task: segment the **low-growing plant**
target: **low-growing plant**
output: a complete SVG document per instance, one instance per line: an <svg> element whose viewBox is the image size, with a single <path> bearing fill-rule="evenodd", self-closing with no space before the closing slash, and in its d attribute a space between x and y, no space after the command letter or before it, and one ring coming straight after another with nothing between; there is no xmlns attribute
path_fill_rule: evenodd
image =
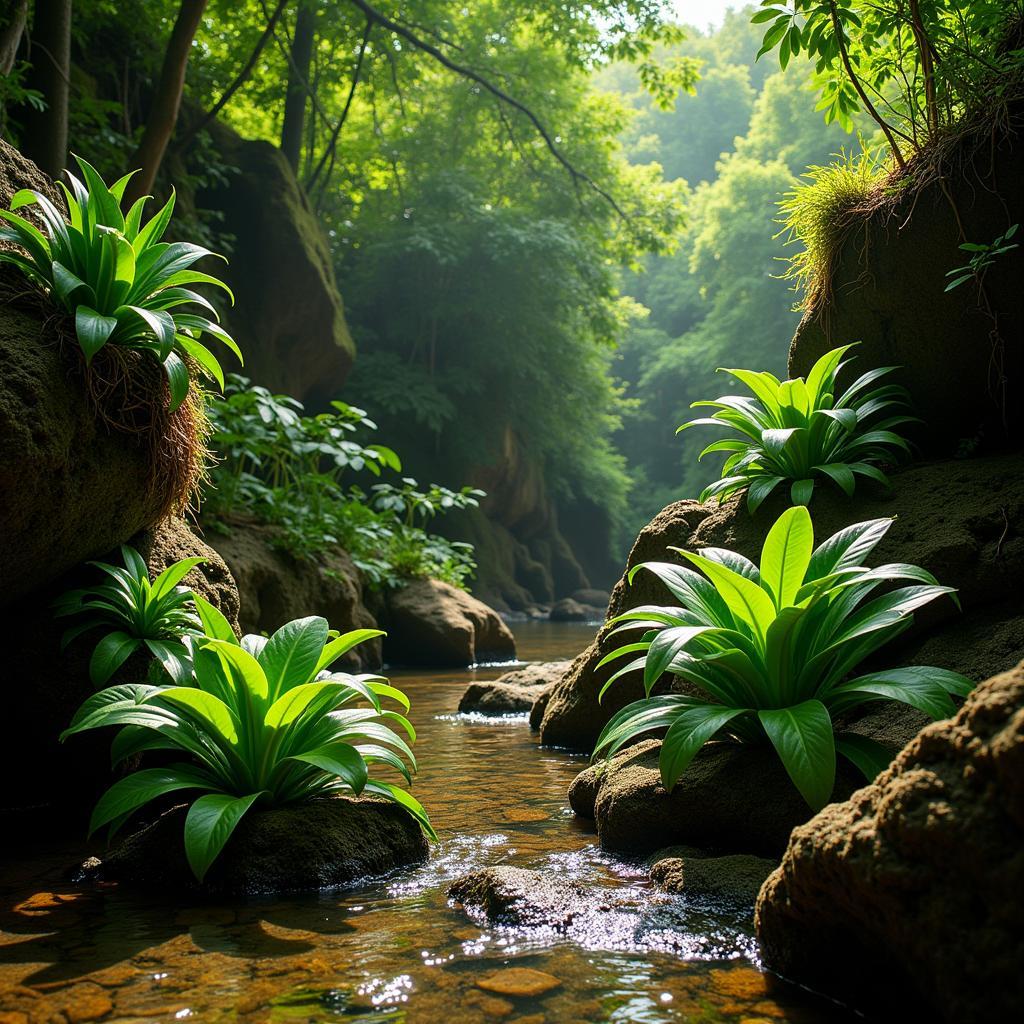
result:
<svg viewBox="0 0 1024 1024"><path fill-rule="evenodd" d="M970 280L975 280L980 286L987 271L998 258L1006 253L1019 248L1019 243L1009 241L1016 235L1019 225L1015 223L990 243L963 243L958 246L960 250L969 254L968 263L947 272L946 276L954 279L946 285L945 291L949 292Z"/></svg>
<svg viewBox="0 0 1024 1024"><path fill-rule="evenodd" d="M124 567L89 561L108 577L108 581L89 588L71 590L54 602L56 617L81 616L81 620L64 632L62 650L75 638L89 631L103 629L107 630L94 649L89 666L90 678L94 685L102 687L135 651L145 648L176 683L184 684L191 675L190 653L184 642L184 636L201 635L202 623L193 606L194 594L180 583L191 569L206 561L201 556L182 559L168 567L151 582L146 562L135 549L127 545L120 547Z"/></svg>
<svg viewBox="0 0 1024 1024"><path fill-rule="evenodd" d="M0 250L0 260L15 265L75 319L75 332L87 364L107 344L150 353L161 363L168 383L172 412L186 399L190 384L190 363L223 388L225 379L218 358L199 340L205 333L217 339L242 360L241 352L231 336L216 322L216 311L209 301L189 286L206 284L222 289L231 297L229 286L214 276L191 269L201 258L217 255L189 242L161 242L174 209L175 195L144 225L142 219L147 196L138 199L125 215L119 206L131 173L109 186L86 160L76 157L86 183L67 171L70 188L60 183L68 203L69 222L46 196L33 189L22 189L13 196L10 210L1 210L0 240L14 243L20 248ZM14 211L35 204L46 229L46 235ZM215 320L180 308L195 305L213 314Z"/></svg>
<svg viewBox="0 0 1024 1024"><path fill-rule="evenodd" d="M873 368L836 396L836 377L849 362L842 358L853 346L849 345L829 351L816 362L806 378L781 381L771 373L719 368L744 384L754 397L726 395L714 401L696 401L691 407L711 406L719 410L711 417L699 418L682 425L680 431L699 425L725 426L743 436L717 441L705 447L699 458L714 452L728 452L720 478L702 491L701 501L717 495L720 502L746 488L748 509L753 513L778 485L789 481L791 502L805 506L812 498L816 478L828 478L850 496L855 490L857 476L864 476L888 486L888 479L879 465L895 461L901 453L909 453L909 444L893 428L917 420L906 412L876 420L880 412L908 408L909 397L905 389L895 384L872 386L897 367Z"/></svg>
<svg viewBox="0 0 1024 1024"><path fill-rule="evenodd" d="M382 677L329 672L332 663L359 644L383 633L363 628L339 636L322 617L299 618L281 627L269 638L251 635L238 640L223 615L198 595L194 600L205 632L185 640L192 648L192 674L188 685L164 686L130 684L108 687L85 701L60 739L93 729L119 726L111 751L115 765L145 750L179 751L190 760L136 771L115 782L98 801L91 818L90 833L108 824L114 833L131 815L150 802L171 792L197 793L185 818L184 839L188 863L201 882L245 814L255 805L279 806L343 792L383 796L407 809L433 839L434 834L425 810L408 792L394 784L369 776L372 766L391 766L408 782L416 766L410 743L416 732L404 714L382 706L384 700L394 701L407 713L408 697Z"/></svg>
<svg viewBox="0 0 1024 1024"><path fill-rule="evenodd" d="M401 460L389 446L359 441L358 433L377 429L364 411L336 400L330 412L307 417L299 401L250 384L245 378L232 375L227 378L225 399L210 402L209 414L215 428L211 443L220 460L210 473L212 486L204 497L204 512L217 522L247 514L276 528L280 546L297 556L314 558L336 545L345 548L372 587L392 587L411 577L435 577L463 587L475 570L471 546L426 532L426 524L439 514L476 506L483 492L467 486L457 491L433 483L422 490L414 479L403 477L400 484L376 483L365 489L359 485L368 475L379 479L384 471L401 472Z"/></svg>
<svg viewBox="0 0 1024 1024"><path fill-rule="evenodd" d="M965 696L974 684L955 672L919 666L876 671L850 678L852 672L869 656L911 626L914 610L946 594L956 600L954 588L939 585L931 573L917 566L897 562L870 568L863 562L889 529L892 519L875 519L843 529L815 548L810 513L798 505L782 513L765 538L759 567L735 552L711 547L695 553L671 547L696 568L655 561L632 568L630 582L640 570L653 573L681 603L681 607L641 606L611 619L615 633L644 628L643 639L620 647L602 660L601 666L628 655L637 655L605 682L600 697L623 675L641 670L647 698L629 704L609 721L597 741L594 754L608 757L646 732L666 729L659 763L664 786L671 790L701 747L713 737L771 743L797 789L816 811L828 801L834 786L837 751L871 779L890 762L893 752L855 732L834 736L835 720L867 702L889 699L905 703L938 719L956 712L951 695ZM669 693L651 697L653 687L667 673L695 686L695 694ZM871 597L880 586L904 581L913 582Z"/></svg>

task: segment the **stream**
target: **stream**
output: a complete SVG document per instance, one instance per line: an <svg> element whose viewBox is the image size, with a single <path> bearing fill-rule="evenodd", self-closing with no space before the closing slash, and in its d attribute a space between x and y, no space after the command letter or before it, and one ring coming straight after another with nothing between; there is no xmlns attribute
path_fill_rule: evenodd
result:
<svg viewBox="0 0 1024 1024"><path fill-rule="evenodd" d="M428 809L441 839L426 864L356 888L308 896L255 900L229 905L172 905L113 887L78 888L65 881L67 868L85 855L83 842L48 847L29 859L5 860L0 871L0 1024L141 1024L154 1021L249 1022L464 1024L502 1020L531 1024L706 1022L841 1022L854 1019L837 1007L761 972L749 910L659 894L650 887L643 867L600 852L594 834L568 810L565 790L586 759L539 747L523 716L494 720L453 713L469 680L497 677L508 665L471 670L394 672L393 679L411 696L420 770L413 791ZM567 931L491 926L448 904L446 886L467 871L498 863L529 867L608 892L608 910L582 915ZM593 625L529 623L516 626L520 658L541 662L573 656L591 640ZM478 984L512 965L545 972L559 983L537 997L498 995Z"/></svg>

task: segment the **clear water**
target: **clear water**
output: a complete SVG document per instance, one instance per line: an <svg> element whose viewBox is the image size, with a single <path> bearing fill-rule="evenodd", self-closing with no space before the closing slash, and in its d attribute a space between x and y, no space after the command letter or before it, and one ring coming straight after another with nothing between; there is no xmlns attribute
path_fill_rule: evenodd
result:
<svg viewBox="0 0 1024 1024"><path fill-rule="evenodd" d="M718 906L652 892L642 868L601 853L592 834L568 810L565 790L585 762L566 753L540 749L523 716L502 721L454 715L461 693L472 678L493 678L506 669L493 666L470 671L397 673L395 677L411 696L421 770L414 791L428 808L441 839L427 864L344 891L226 905L174 905L114 888L77 888L64 881L66 869L87 852L82 844L42 850L36 858L0 864L0 1024L67 1024L95 1020L123 1024L149 1022L389 1022L463 1024L500 1020L534 1024L791 1021L812 1023L848 1020L844 1011L761 971L748 908ZM600 891L605 909L581 914L566 932L490 926L449 905L445 891L454 877L494 863L528 866ZM522 624L516 631L524 660L550 660L572 656L588 643L594 627L574 624ZM539 997L497 995L478 984L512 966L542 971L559 982Z"/></svg>

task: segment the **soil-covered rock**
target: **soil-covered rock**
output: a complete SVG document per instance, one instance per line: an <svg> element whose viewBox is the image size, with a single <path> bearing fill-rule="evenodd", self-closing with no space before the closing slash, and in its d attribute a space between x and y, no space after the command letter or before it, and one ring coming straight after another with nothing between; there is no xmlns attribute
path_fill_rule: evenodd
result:
<svg viewBox="0 0 1024 1024"><path fill-rule="evenodd" d="M932 1019L970 1024L1014 1018L1024 1003L1024 788L1024 663L978 686L955 718L931 725L911 741L876 782L854 794L848 801L831 805L794 832L780 868L768 880L758 900L757 928L767 964L785 975L889 1017L910 1006Z"/></svg>
<svg viewBox="0 0 1024 1024"><path fill-rule="evenodd" d="M245 140L229 129L217 124L213 129L221 159L239 169L220 187L212 188L200 196L202 206L223 213L222 229L236 238L230 261L221 273L235 293L236 304L229 311L230 324L245 350L245 373L257 383L295 397L317 409L338 396L354 360L355 348L345 318L343 302L336 285L328 240L282 151L268 142Z"/></svg>
<svg viewBox="0 0 1024 1024"><path fill-rule="evenodd" d="M459 702L459 713L473 712L490 715L503 715L530 712L542 693L554 686L570 665L569 661L531 664L499 676L496 680L475 682L469 686Z"/></svg>
<svg viewBox="0 0 1024 1024"><path fill-rule="evenodd" d="M477 663L509 661L515 659L515 640L508 627L494 610L467 593L439 580L415 580L388 594L384 626L387 630L384 652L387 661L411 665L459 667Z"/></svg>
<svg viewBox="0 0 1024 1024"><path fill-rule="evenodd" d="M100 629L80 636L59 654L61 637L72 621L53 618L52 601L70 589L100 582L100 572L83 564L5 612L5 677L13 681L5 695L7 720L14 723L0 746L0 820L32 822L31 830L13 826L5 833L28 840L32 831L66 832L80 830L98 794L113 780L109 762L110 735L97 732L76 736L63 745L57 739L83 700L95 691L88 674L89 657L103 633ZM180 520L170 520L126 540L145 556L151 577L182 557L198 556L208 560L191 571L184 582L234 620L238 610L238 594L222 559ZM141 653L130 658L110 682L136 682L145 679L149 660ZM103 552L102 561L119 565L119 551Z"/></svg>
<svg viewBox="0 0 1024 1024"><path fill-rule="evenodd" d="M1024 250L1017 249L997 257L985 273L983 298L973 279L948 292L948 271L964 265L971 254L958 249L962 242L987 244L1024 219L1024 154L1018 136L1023 114L1019 102L1010 106L1011 135L984 123L979 133L967 128L946 155L947 165L923 188L910 187L854 218L840 249L828 291L805 316L794 337L789 354L790 375L804 375L820 355L837 345L860 341L851 374L884 364L903 367L894 377L910 389L918 413L925 422L913 437L926 453L946 456L963 446L986 446L1024 435L1024 407L1018 398L1024 381L1024 291L1020 286L1024 265ZM994 325L986 306L997 316L1001 345L992 335Z"/></svg>
<svg viewBox="0 0 1024 1024"><path fill-rule="evenodd" d="M778 865L776 860L745 854L719 856L687 855L685 856L669 856L656 860L651 867L651 879L661 890L674 895L691 895L708 896L736 903L753 905L765 880Z"/></svg>
<svg viewBox="0 0 1024 1024"><path fill-rule="evenodd" d="M890 493L872 485L860 487L852 500L824 484L816 493L811 508L818 542L853 522L882 517L897 517L885 538L872 555L872 565L893 561L910 562L928 568L942 583L959 588L963 613L950 601L936 602L920 613L915 628L877 656L883 666L928 662L979 679L1015 664L1024 648L1024 455L1011 455L917 464L892 474L893 488ZM739 497L721 505L682 501L667 507L641 532L629 556L626 571L642 561L671 559L668 546L696 549L708 546L729 547L757 561L765 534L784 507L784 495L774 495L752 518ZM599 660L624 641L621 635L610 640L604 627L551 694L541 726L542 743L589 751L603 726L616 711L643 694L639 679L616 681L599 704L596 696L615 666L597 667ZM645 603L676 603L652 574L640 572L630 587L623 576L614 588L609 607L609 617Z"/></svg>
<svg viewBox="0 0 1024 1024"><path fill-rule="evenodd" d="M327 619L331 627L342 632L364 628L376 628L376 619L365 606L361 577L348 554L339 547L310 560L297 558L275 546L273 528L253 523L231 523L226 533L210 525L206 532L207 540L222 556L237 584L240 600L239 620L244 633L272 633L287 621L310 615L320 615ZM380 639L373 639L357 646L338 663L357 669L378 669L382 663Z"/></svg>
<svg viewBox="0 0 1024 1024"><path fill-rule="evenodd" d="M74 341L63 341L51 317L55 311L13 267L0 267L0 544L0 608L22 602L23 598L86 559L99 556L153 521L157 504L149 491L150 451L144 439L104 427L86 392L83 356ZM14 192L24 187L35 188L64 209L62 194L36 166L0 140L0 201L6 209Z"/></svg>
<svg viewBox="0 0 1024 1024"><path fill-rule="evenodd" d="M338 797L265 810L253 809L244 817L200 886L187 864L183 836L186 807L178 807L166 812L154 823L118 843L98 861L91 859L83 867L84 876L98 880L120 882L171 895L200 889L206 893L236 896L280 892L311 891L350 884L365 877L387 873L401 867L425 861L429 847L418 823L401 806L381 799Z"/></svg>
<svg viewBox="0 0 1024 1024"><path fill-rule="evenodd" d="M542 872L510 866L498 866L477 871L459 878L449 887L448 894L451 899L496 924L542 927L564 930L582 913L594 910L594 900L580 887Z"/></svg>

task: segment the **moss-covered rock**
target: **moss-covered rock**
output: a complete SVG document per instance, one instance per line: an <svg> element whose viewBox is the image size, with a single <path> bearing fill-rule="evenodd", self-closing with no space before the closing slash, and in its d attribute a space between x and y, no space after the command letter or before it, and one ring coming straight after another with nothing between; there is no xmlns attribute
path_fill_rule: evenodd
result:
<svg viewBox="0 0 1024 1024"><path fill-rule="evenodd" d="M316 408L337 397L354 360L355 347L345 320L343 301L336 285L327 237L280 148L265 141L247 141L219 124L212 129L222 160L238 168L224 186L201 194L201 204L223 213L223 230L235 237L232 256L222 275L234 291L236 302L229 314L230 324L245 354L245 373L259 384L293 396Z"/></svg>
<svg viewBox="0 0 1024 1024"><path fill-rule="evenodd" d="M878 779L845 802L831 805L794 832L780 868L767 880L758 900L756 926L767 964L785 975L892 1020L902 1017L969 1023L1011 1019L1024 1003L1024 929L1024 663L987 681L971 694L956 718L931 725L913 739Z"/></svg>
<svg viewBox="0 0 1024 1024"><path fill-rule="evenodd" d="M962 242L990 243L1014 224L1024 222L1024 153L1017 134L1024 115L1018 102L1010 111L1011 133L985 125L981 131L965 130L927 186L920 188L913 184L855 220L842 243L826 295L803 317L788 354L790 375L805 375L817 357L836 345L860 341L853 373L884 365L901 365L900 375L926 424L914 436L924 452L946 456L962 445L997 445L1024 437L1024 290L1020 286L1024 265L1024 248L1000 255L985 274L983 296L973 279L946 293L949 270L965 265L970 255L957 248Z"/></svg>
<svg viewBox="0 0 1024 1024"><path fill-rule="evenodd" d="M244 817L200 886L187 864L183 836L185 807L173 808L143 830L124 839L100 859L92 858L83 867L82 876L103 881L114 881L167 894L200 891L206 894L236 896L316 890L347 885L366 877L388 873L397 868L423 862L429 854L428 843L415 819L397 804L382 799L337 797L268 809L253 809Z"/></svg>

